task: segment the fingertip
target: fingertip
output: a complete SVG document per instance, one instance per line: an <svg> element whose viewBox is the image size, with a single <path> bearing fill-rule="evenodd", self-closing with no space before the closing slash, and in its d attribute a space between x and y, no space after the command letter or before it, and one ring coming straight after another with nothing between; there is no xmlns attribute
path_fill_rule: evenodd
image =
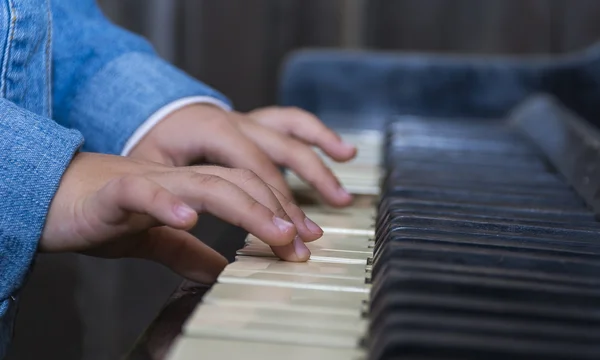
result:
<svg viewBox="0 0 600 360"><path fill-rule="evenodd" d="M309 218L305 216L304 220L304 224L309 232L309 234L307 234L303 237L302 238L305 242L309 242L314 241L322 237L323 233L324 233L321 227L319 226Z"/></svg>
<svg viewBox="0 0 600 360"><path fill-rule="evenodd" d="M333 195L334 199L333 205L343 207L347 206L351 204L353 200L353 196L345 189L341 186L335 190L335 191Z"/></svg>
<svg viewBox="0 0 600 360"><path fill-rule="evenodd" d="M308 248L299 236L296 236L293 241L294 251L299 262L304 262L308 260L310 258L311 254L310 250Z"/></svg>
<svg viewBox="0 0 600 360"><path fill-rule="evenodd" d="M196 221L198 216L195 210L194 210L185 203L180 203L174 206L173 212L176 218L181 225L182 228L186 228L192 226Z"/></svg>

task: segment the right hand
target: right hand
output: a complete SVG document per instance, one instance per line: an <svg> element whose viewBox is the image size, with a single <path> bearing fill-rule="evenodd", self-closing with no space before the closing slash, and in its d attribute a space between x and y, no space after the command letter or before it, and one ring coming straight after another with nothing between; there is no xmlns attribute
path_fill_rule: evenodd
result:
<svg viewBox="0 0 600 360"><path fill-rule="evenodd" d="M304 215L301 209L250 171L210 166L200 166L177 168L155 163L116 156L85 153L76 155L63 177L50 207L39 245L40 251L49 252L76 251L95 256L114 258L127 257L143 258L159 262L185 277L203 283L212 283L227 264L226 259L187 232L197 222L197 213L208 212L228 222L241 227L270 245L276 255L287 261L306 261L311 255L304 242L319 239L323 231Z"/></svg>

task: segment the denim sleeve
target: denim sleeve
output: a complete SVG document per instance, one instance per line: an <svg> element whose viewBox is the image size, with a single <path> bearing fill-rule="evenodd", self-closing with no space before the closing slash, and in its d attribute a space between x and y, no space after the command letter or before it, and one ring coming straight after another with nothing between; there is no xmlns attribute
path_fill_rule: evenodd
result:
<svg viewBox="0 0 600 360"><path fill-rule="evenodd" d="M78 131L66 129L50 119L39 116L27 111L4 99L0 99L0 359L4 357L11 337L13 320L16 309L17 294L24 282L34 257L50 203L57 189L62 176L73 157L83 143L83 137Z"/></svg>
<svg viewBox="0 0 600 360"><path fill-rule="evenodd" d="M211 96L230 106L229 100L217 91L191 77L158 57L148 42L144 39L112 24L103 15L94 0L52 0L53 24L53 117L62 125L80 130L86 139L84 150L104 153L119 154L127 141L139 126L157 110L174 101L188 96Z"/></svg>

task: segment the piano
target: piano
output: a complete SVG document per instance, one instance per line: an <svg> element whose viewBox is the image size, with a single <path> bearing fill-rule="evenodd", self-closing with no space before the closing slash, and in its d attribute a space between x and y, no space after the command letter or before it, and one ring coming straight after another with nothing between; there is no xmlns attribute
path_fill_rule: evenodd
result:
<svg viewBox="0 0 600 360"><path fill-rule="evenodd" d="M358 198L351 208L333 209L320 203L302 181L289 172L286 176L305 212L324 228L324 237L308 245L313 255L307 263L286 263L275 258L269 248L249 234L231 262L212 287L185 285L177 291L170 306L185 298L183 316L164 316L144 335L130 359L146 358L176 360L211 359L330 359L335 360L446 359L600 359L600 224L596 218L600 205L600 131L582 115L597 111L573 106L574 97L562 98L561 93L528 84L518 102L511 91L508 96L488 99L484 93L463 95L480 99L450 105L443 103L431 111L390 111L361 129L340 129L342 136L359 146L359 158L347 164L330 164L345 186ZM510 65L522 80L529 72L550 73L565 64L548 64L548 70ZM160 345L152 344L151 340L170 326L177 331ZM460 113L454 106L468 110Z"/></svg>

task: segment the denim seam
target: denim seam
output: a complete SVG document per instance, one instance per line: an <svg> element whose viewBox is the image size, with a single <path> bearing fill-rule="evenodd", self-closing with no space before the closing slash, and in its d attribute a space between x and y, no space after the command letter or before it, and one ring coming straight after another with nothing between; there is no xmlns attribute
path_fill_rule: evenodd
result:
<svg viewBox="0 0 600 360"><path fill-rule="evenodd" d="M12 46L12 42L14 38L14 33L16 25L17 18L16 17L16 12L14 7L13 0L6 0L8 5L10 22L9 20L9 30L7 33L6 48L4 54L4 59L2 65L0 87L0 95L6 99L6 78L8 71L9 61L9 57L11 53Z"/></svg>
<svg viewBox="0 0 600 360"><path fill-rule="evenodd" d="M52 81L52 34L53 19L52 16L50 0L46 0L47 21L48 23L47 27L46 44L45 54L46 56L45 61L47 80L46 78L47 111L46 111L48 118L52 118L53 114L52 107L52 87L51 89Z"/></svg>

